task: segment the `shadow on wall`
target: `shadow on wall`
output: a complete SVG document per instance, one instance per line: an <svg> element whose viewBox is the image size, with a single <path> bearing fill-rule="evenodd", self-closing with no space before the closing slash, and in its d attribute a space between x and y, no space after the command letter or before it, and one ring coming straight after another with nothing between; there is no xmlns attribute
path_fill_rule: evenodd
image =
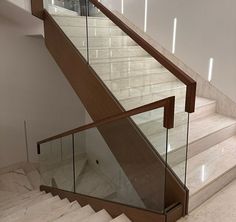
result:
<svg viewBox="0 0 236 222"><path fill-rule="evenodd" d="M29 159L33 162L37 161L36 146L36 142L40 140L75 127L85 124L85 109L46 48L42 37L35 38L24 36L25 32L16 24L25 24L19 19L18 23L8 20L0 15L0 40L1 44L0 59L0 99L1 103L0 116L0 168L19 162L27 160L24 127L24 120L27 124L27 131L29 154ZM18 11L27 17L27 13L22 10L17 8L14 12ZM4 11L3 5L6 6L1 1L0 6L0 12Z"/></svg>
<svg viewBox="0 0 236 222"><path fill-rule="evenodd" d="M3 0L1 1L0 2L0 17L4 18L10 21L15 24L20 28L22 29L23 34L28 35L43 35L44 31L43 30L43 22L30 14L32 13L28 10L23 9L23 6L27 4L23 3L29 1L19 0L11 0L11 2L9 1ZM29 2L26 7L29 8Z"/></svg>

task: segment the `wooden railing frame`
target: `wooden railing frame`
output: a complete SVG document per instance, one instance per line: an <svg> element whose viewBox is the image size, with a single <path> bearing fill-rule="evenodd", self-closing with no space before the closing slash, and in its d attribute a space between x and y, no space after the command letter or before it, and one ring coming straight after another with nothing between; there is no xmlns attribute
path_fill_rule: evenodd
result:
<svg viewBox="0 0 236 222"><path fill-rule="evenodd" d="M97 0L88 0L91 2L105 15L130 37L141 47L154 58L163 66L168 70L178 79L186 85L185 111L189 113L193 113L195 110L196 91L196 87L197 85L195 80L194 80L189 76L181 69L168 59L161 53L145 40L132 29L128 26L120 19L116 16L108 9L101 3ZM43 19L44 8L43 7L43 0L31 0L32 6L32 14L42 19Z"/></svg>
<svg viewBox="0 0 236 222"><path fill-rule="evenodd" d="M88 205L89 205L97 212L104 209L114 218L120 216L118 215L125 214L131 221L140 222L175 222L181 216L182 210L182 204L177 203L170 209L164 212L165 213L160 213L146 209L130 206L125 204L119 203L90 196L63 190L56 188L43 185L40 187L40 191L43 191L47 193L51 193L54 196L58 196L62 199L67 198L70 202L77 201L82 207Z"/></svg>
<svg viewBox="0 0 236 222"><path fill-rule="evenodd" d="M37 144L38 148L38 154L40 154L40 145L60 138L64 137L87 130L92 128L96 128L103 125L108 124L112 122L127 118L153 110L164 107L163 127L169 129L173 128L174 124L174 114L175 102L175 98L176 97L172 96L149 104L138 107L128 111L125 111L119 114L111 116L101 120L73 129L59 134L48 138L38 142Z"/></svg>
<svg viewBox="0 0 236 222"><path fill-rule="evenodd" d="M163 66L168 70L177 78L186 85L187 89L186 92L185 111L189 113L193 113L195 110L196 87L196 81L194 80L189 76L182 70L172 62L168 59L156 49L139 35L132 29L128 26L120 19L116 16L108 9L101 3L97 0L88 0L91 2L105 15L115 24L130 37L141 47L154 58Z"/></svg>
<svg viewBox="0 0 236 222"><path fill-rule="evenodd" d="M32 3L37 4L39 8L32 6L32 12L35 16L38 13L40 13L41 17L44 21L46 32L45 39L46 45L68 80L77 94L85 104L85 106L88 110L92 112L91 117L96 121L106 117L110 115L118 114L124 111L122 108L112 96L110 92L105 93L104 90L108 91L105 86L100 87L102 84L100 80L100 86L96 81L97 76L88 64L82 64L85 63L83 58L78 51L69 40L62 31L56 24L53 20L52 16L48 14L46 10L43 9L42 4L38 4L43 0L33 0ZM188 190L176 176L172 173L171 169L167 169L167 182L169 193L167 200L167 205L174 203L170 200L179 201L183 204L182 210L182 215L186 215L188 211L187 207L188 194ZM97 100L102 104L106 104L106 109L102 108L103 106L97 108L95 113L90 105L94 103L91 98L90 94L95 91L100 93L100 97L104 95L103 100ZM89 91L89 95L84 94L84 87L77 80L84 82L84 78L87 83L92 81L92 88L90 87ZM150 157L150 151L145 152L145 156L147 152L147 158L154 160L151 154ZM138 142L145 146L145 140L143 144L138 138ZM79 79L75 78L79 73L81 77ZM70 59L65 60L65 53ZM192 84L192 90L197 87ZM154 180L159 177L154 175ZM186 94L192 96L195 94ZM56 36L56 43L54 37L54 36ZM78 71L78 66L81 68ZM78 87L79 85L82 89ZM191 89L191 87L186 90ZM196 102L191 102L194 104ZM108 104L109 108L107 108ZM186 198L186 200L182 199ZM34 13L33 12L34 7Z"/></svg>

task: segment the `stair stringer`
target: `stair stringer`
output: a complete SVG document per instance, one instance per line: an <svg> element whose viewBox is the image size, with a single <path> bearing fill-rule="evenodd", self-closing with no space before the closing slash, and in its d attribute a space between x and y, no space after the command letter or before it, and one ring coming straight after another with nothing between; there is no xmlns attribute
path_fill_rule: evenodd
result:
<svg viewBox="0 0 236 222"><path fill-rule="evenodd" d="M118 123L114 123L103 127L99 127L99 130L105 140L136 191L143 201L147 208L155 210L160 210L169 205L175 203L181 203L183 207L183 215L187 214L187 201L188 191L180 181L176 177L170 169L166 171L164 162L161 157L157 155L152 146L132 121L125 119ZM102 82L97 75L63 32L53 19L50 14L44 11L45 44L74 90L81 100L91 117L95 121L123 112L124 110L118 102ZM149 179L148 182L142 175L146 175ZM166 186L164 182L171 183L171 186ZM164 195L168 201L164 203ZM132 167L128 166L127 163L131 163ZM167 177L167 181L165 181L165 173ZM113 128L113 134L110 133ZM164 192L165 187L168 189ZM114 139L114 134L117 137Z"/></svg>

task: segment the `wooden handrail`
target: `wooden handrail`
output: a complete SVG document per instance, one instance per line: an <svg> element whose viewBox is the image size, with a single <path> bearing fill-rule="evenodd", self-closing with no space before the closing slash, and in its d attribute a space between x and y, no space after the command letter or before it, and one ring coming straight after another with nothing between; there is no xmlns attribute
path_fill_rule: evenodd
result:
<svg viewBox="0 0 236 222"><path fill-rule="evenodd" d="M120 19L116 16L108 9L101 3L97 0L88 0L92 3L105 15L114 23L121 29L130 37L141 47L160 63L163 66L168 70L177 78L187 86L186 94L185 111L189 113L193 113L195 110L196 87L196 81L194 80L189 76L182 70L151 45L139 35L132 29L128 26Z"/></svg>
<svg viewBox="0 0 236 222"><path fill-rule="evenodd" d="M127 111L123 112L120 114L109 117L106 118L96 122L79 127L65 132L48 138L38 142L37 144L38 146L38 152L40 153L39 149L41 144L64 137L70 135L86 130L93 128L98 127L102 125L122 119L126 118L146 112L163 107L164 109L163 127L169 129L173 128L174 124L174 113L175 101L175 97L173 96L174 97L169 97L149 104Z"/></svg>

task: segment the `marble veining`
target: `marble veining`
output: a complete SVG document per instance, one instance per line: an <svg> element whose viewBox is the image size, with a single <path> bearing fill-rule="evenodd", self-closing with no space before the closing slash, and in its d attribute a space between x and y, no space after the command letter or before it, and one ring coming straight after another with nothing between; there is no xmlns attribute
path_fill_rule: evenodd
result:
<svg viewBox="0 0 236 222"><path fill-rule="evenodd" d="M31 184L29 182L25 173L22 169L18 169L8 173L0 175L0 190L13 192L11 191L16 191L19 193L24 193L33 190L33 188Z"/></svg>
<svg viewBox="0 0 236 222"><path fill-rule="evenodd" d="M216 194L211 198L204 203L198 208L193 211L187 216L186 217L179 220L178 222L232 222L236 221L236 206L235 202L236 198L236 181L233 181L232 183L227 186L222 190Z"/></svg>

